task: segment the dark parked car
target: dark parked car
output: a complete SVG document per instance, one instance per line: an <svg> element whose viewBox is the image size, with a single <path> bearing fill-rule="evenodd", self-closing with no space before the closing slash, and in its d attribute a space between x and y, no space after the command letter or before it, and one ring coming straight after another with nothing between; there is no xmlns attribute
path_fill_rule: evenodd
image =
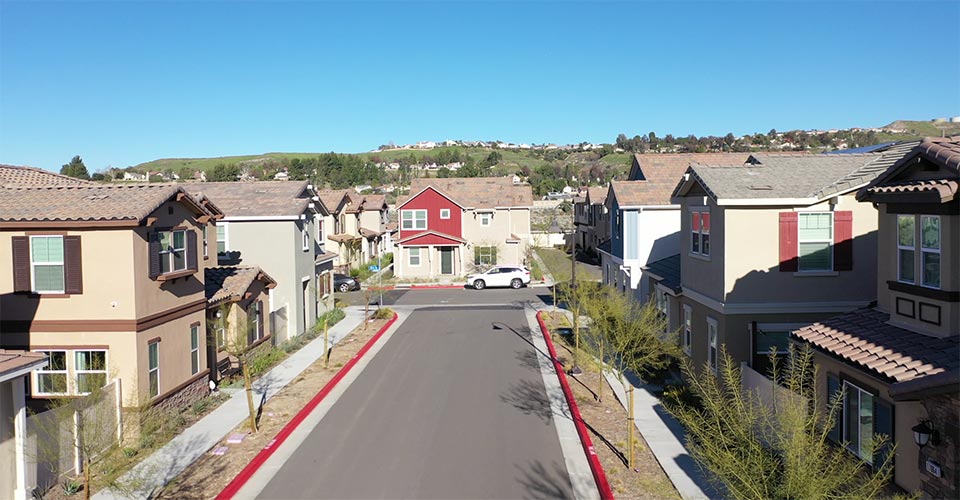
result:
<svg viewBox="0 0 960 500"><path fill-rule="evenodd" d="M341 292L345 292L353 290L360 290L361 286L360 281L350 276L341 274L334 274L334 286L337 291Z"/></svg>

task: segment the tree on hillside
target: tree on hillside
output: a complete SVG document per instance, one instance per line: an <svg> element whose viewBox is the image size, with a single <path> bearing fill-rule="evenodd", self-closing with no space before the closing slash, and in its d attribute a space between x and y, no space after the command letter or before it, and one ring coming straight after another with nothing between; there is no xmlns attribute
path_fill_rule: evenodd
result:
<svg viewBox="0 0 960 500"><path fill-rule="evenodd" d="M241 173L240 169L237 165L233 164L228 165L224 163L219 163L214 166L208 177L208 180L213 182L236 181Z"/></svg>
<svg viewBox="0 0 960 500"><path fill-rule="evenodd" d="M90 178L89 173L80 156L78 155L72 158L68 164L64 164L60 170L60 174L80 179L89 180Z"/></svg>
<svg viewBox="0 0 960 500"><path fill-rule="evenodd" d="M684 369L690 389L667 392L664 406L686 427L688 447L693 457L717 480L725 486L731 497L739 499L800 498L806 499L875 498L882 496L893 472L894 446L883 435L874 441L870 452L874 459L872 465L854 457L842 445L836 446L830 442L843 402L842 391L828 400L816 387L818 369L812 362L812 349L791 347L785 360L771 355L772 377L782 384L771 384L769 389L742 390L740 366L722 350L718 376L708 366L698 371L685 362Z"/></svg>

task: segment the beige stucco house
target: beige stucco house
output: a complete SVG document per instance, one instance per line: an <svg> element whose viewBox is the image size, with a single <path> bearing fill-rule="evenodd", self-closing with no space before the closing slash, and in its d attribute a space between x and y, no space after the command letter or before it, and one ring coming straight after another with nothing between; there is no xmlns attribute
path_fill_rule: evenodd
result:
<svg viewBox="0 0 960 500"><path fill-rule="evenodd" d="M925 498L960 498L960 195L960 138L928 139L856 194L863 205L877 205L878 233L873 242L878 250L876 278L870 284L878 297L875 306L832 317L794 331L792 339L813 346L823 397L841 392L844 401L839 418L829 437L875 467L889 451L889 446L872 455L869 444L875 435L887 435L896 445L894 481L906 490L921 492ZM923 423L930 441L915 443L914 430Z"/></svg>
<svg viewBox="0 0 960 500"><path fill-rule="evenodd" d="M755 154L743 165L690 165L673 194L673 201L681 206L679 265L681 278L680 291L655 283L654 295L671 295L675 302L672 324L679 325L682 347L695 365L717 370L721 347L738 362L766 375L769 351L786 352L791 331L809 323L867 306L876 298L877 217L872 205L858 202L856 192L914 147L914 143L899 145L879 154L845 154L808 156Z"/></svg>
<svg viewBox="0 0 960 500"><path fill-rule="evenodd" d="M526 253L531 241L530 216L533 204L532 189L527 185L514 185L510 178L462 178L416 179L411 183L410 196L397 201L400 225L394 267L395 276L404 278L431 279L446 276L461 276L494 265L526 265Z"/></svg>
<svg viewBox="0 0 960 500"><path fill-rule="evenodd" d="M609 186L601 187L588 187L582 195L574 199L574 215L575 235L578 251L593 255L597 254L599 245L610 238L610 225L607 208L605 202Z"/></svg>
<svg viewBox="0 0 960 500"><path fill-rule="evenodd" d="M339 273L349 274L350 269L357 268L385 253L391 245L389 239L392 233L386 228L389 221L389 209L384 195L363 195L349 189L341 190L321 190L316 193L329 211L329 215L324 218L324 229L327 248L338 254L334 265Z"/></svg>
<svg viewBox="0 0 960 500"><path fill-rule="evenodd" d="M269 302L269 291L277 286L277 282L256 266L219 266L206 269L205 293L207 301L206 327L208 364L211 368L211 379L218 380L238 368L238 356L263 345L269 346L273 333L270 322L272 317L265 312Z"/></svg>
<svg viewBox="0 0 960 500"><path fill-rule="evenodd" d="M198 201L175 185L67 185L0 189L0 261L9 269L0 278L0 347L38 351L49 357L49 365L32 373L31 397L37 399L84 394L114 378L121 381L123 407L135 407L145 404L182 405L207 393L207 370L203 329L206 300L204 293L204 269L216 264L214 220L221 216L212 203Z"/></svg>

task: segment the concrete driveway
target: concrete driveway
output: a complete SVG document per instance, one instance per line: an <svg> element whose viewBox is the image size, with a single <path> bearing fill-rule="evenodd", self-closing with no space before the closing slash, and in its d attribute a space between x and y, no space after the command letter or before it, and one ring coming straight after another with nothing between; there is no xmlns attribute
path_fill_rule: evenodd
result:
<svg viewBox="0 0 960 500"><path fill-rule="evenodd" d="M394 303L448 300L446 307L416 309L412 313L268 481L257 498L505 498L574 498L536 350L530 342L529 322L522 308L500 305L477 305L477 300L508 302L536 299L530 291L417 290L396 297ZM457 308L454 303L472 304Z"/></svg>

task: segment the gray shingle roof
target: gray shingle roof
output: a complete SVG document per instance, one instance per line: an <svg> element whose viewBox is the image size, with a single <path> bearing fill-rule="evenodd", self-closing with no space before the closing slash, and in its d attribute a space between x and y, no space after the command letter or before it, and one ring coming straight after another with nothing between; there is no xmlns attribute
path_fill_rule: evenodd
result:
<svg viewBox="0 0 960 500"><path fill-rule="evenodd" d="M656 261L648 263L644 268L653 274L661 278L659 283L668 287L675 292L681 291L681 260L679 254L675 254Z"/></svg>
<svg viewBox="0 0 960 500"><path fill-rule="evenodd" d="M714 199L739 200L778 199L822 199L863 186L881 174L918 145L917 140L892 147L880 153L868 154L823 155L805 156L770 154L755 154L744 165L691 165L690 171Z"/></svg>

